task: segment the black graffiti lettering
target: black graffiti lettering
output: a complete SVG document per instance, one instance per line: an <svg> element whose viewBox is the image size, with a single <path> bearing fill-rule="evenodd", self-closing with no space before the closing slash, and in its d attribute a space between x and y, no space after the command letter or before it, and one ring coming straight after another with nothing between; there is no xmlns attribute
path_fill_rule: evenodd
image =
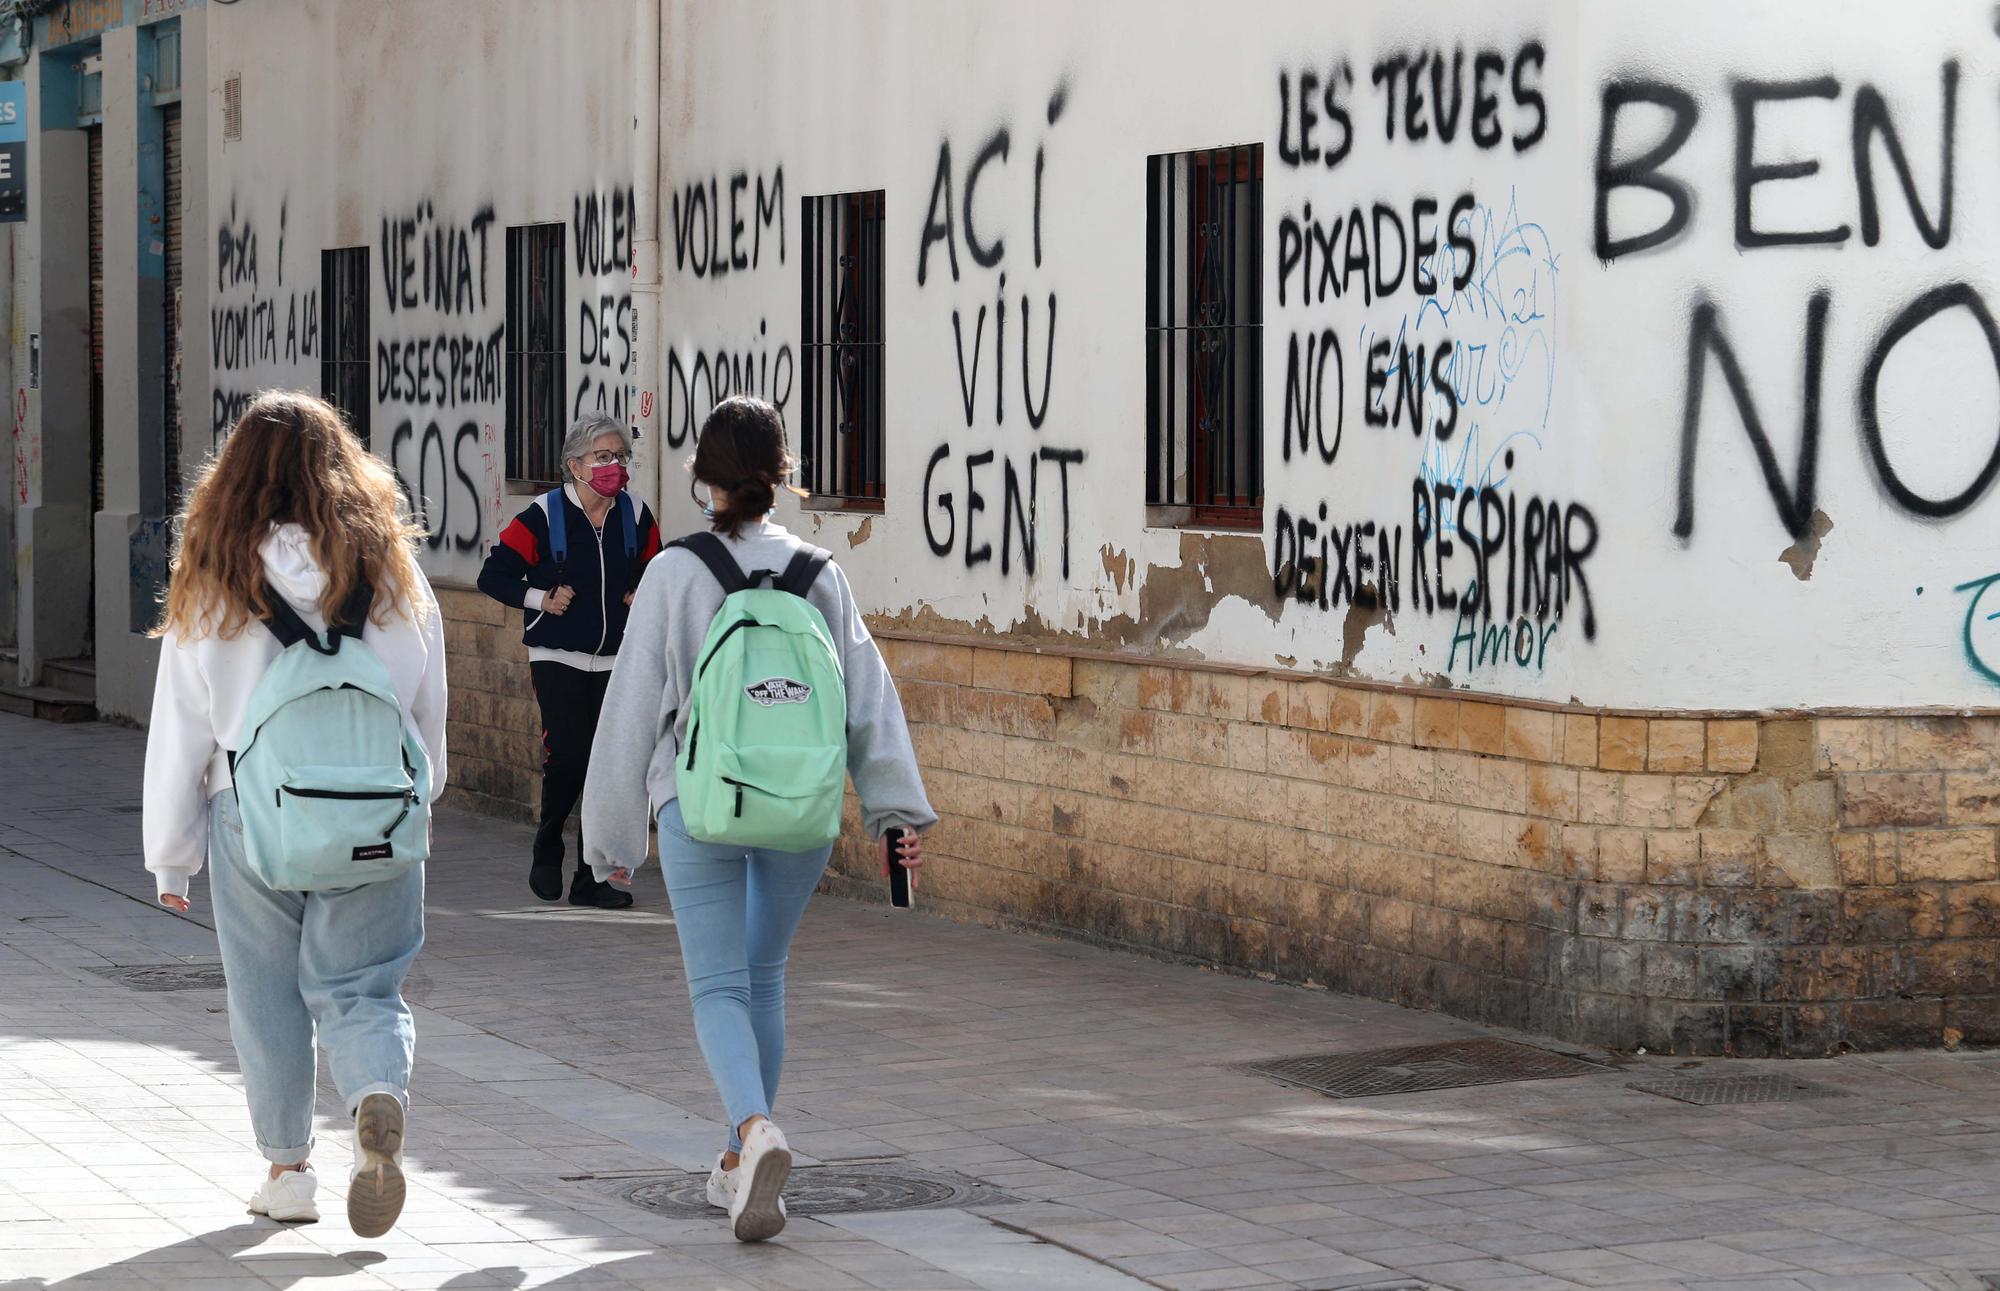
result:
<svg viewBox="0 0 2000 1291"><path fill-rule="evenodd" d="M1433 431L1439 443L1448 442L1456 431L1459 414L1459 397L1449 378L1449 364L1455 343L1448 337L1439 342L1432 354L1430 374L1430 386L1442 395L1445 409L1444 418L1434 424Z"/></svg>
<svg viewBox="0 0 2000 1291"><path fill-rule="evenodd" d="M688 183L672 195L671 211L674 230L676 271L692 273L696 278L721 278L732 272L754 271L761 266L762 237L775 224L778 240L778 263L785 261L785 231L783 201L783 167L772 168L767 189L765 174L737 171L727 179L728 211L725 224L722 195L724 180L717 174ZM742 217L745 194L750 195L748 224ZM746 231L751 242L747 256L740 244ZM631 200L627 189L627 210Z"/></svg>
<svg viewBox="0 0 2000 1291"><path fill-rule="evenodd" d="M1839 95L1839 83L1831 76L1783 82L1739 80L1730 87L1735 109L1735 150L1734 154L1735 234L1737 245L1745 249L1789 245L1840 244L1851 234L1848 225L1818 230L1760 231L1754 227L1752 215L1753 190L1757 184L1810 177L1821 169L1817 158L1775 163L1758 163L1755 158L1756 113L1760 103L1794 101L1807 98L1832 99Z"/></svg>
<svg viewBox="0 0 2000 1291"><path fill-rule="evenodd" d="M1693 192L1684 181L1662 172L1661 167L1684 146L1699 118L1694 97L1678 87L1661 81L1613 81L1604 87L1595 167L1594 250L1599 260L1608 261L1667 244L1680 236L1689 224L1693 209ZM1614 239L1610 227L1610 197L1619 188L1643 188L1666 197L1671 208L1667 216L1650 230ZM1619 114L1634 104L1649 104L1666 110L1673 118L1666 134L1638 156L1615 162Z"/></svg>
<svg viewBox="0 0 2000 1291"><path fill-rule="evenodd" d="M1512 72L1512 88L1517 105L1534 113L1535 123L1528 131L1516 134L1513 139L1514 150L1518 153L1532 149L1546 134L1548 119L1546 102L1538 87L1529 83L1526 75L1531 66L1538 77L1545 61L1545 50L1539 41L1530 41L1522 46L1515 59Z"/></svg>
<svg viewBox="0 0 2000 1291"><path fill-rule="evenodd" d="M1955 141L1955 111L1959 66L1956 60L1948 60L1941 67L1940 181L1937 218L1934 223L1926 214L1906 155L1880 91L1867 83L1856 89L1851 130L1854 169L1861 212L1862 241L1870 247L1879 244L1880 229L1872 166L1872 142L1877 137L1885 144L1913 219L1925 244L1933 249L1942 249L1950 242L1953 206Z"/></svg>
<svg viewBox="0 0 2000 1291"><path fill-rule="evenodd" d="M763 230L772 223L776 223L779 239L779 264L784 264L786 251L783 200L783 167L778 165L772 172L768 200L764 177L760 172L755 179L755 222L751 262L753 268L761 262L761 241Z"/></svg>
<svg viewBox="0 0 2000 1291"><path fill-rule="evenodd" d="M956 346L959 381L964 408L965 422L968 428L974 424L974 406L976 395L984 327L987 315L987 307L982 303L977 316L972 370L969 379L965 369L964 350L959 311L952 310L952 327Z"/></svg>
<svg viewBox="0 0 2000 1291"><path fill-rule="evenodd" d="M748 255L743 252L741 242L746 225L739 215L739 197L749 191L749 176L742 171L731 176L729 183L729 243L730 249L729 262L732 270L745 270L751 267Z"/></svg>
<svg viewBox="0 0 2000 1291"><path fill-rule="evenodd" d="M483 537L484 518L479 487L463 462L465 443L479 444L479 423L466 421L457 428L448 449L443 428L435 421L429 422L419 438L412 419L399 421L390 441L390 464L418 522L424 527L426 544L434 551L449 543L458 552L476 551ZM447 486L454 474L462 489L472 523L454 532L451 525L452 499ZM413 493L400 461L403 442L417 438L417 485ZM430 491L430 474L434 447L440 491L434 498Z"/></svg>
<svg viewBox="0 0 2000 1291"><path fill-rule="evenodd" d="M1060 483L1059 496L1062 513L1060 527L1061 540L1060 547L1061 554L1060 569L1062 578L1066 580L1070 577L1070 488L1069 467L1084 462L1086 453L1084 449L1057 449L1044 447L1037 452L1041 461L1052 462L1057 465Z"/></svg>
<svg viewBox="0 0 2000 1291"><path fill-rule="evenodd" d="M965 459L966 485L964 499L966 529L965 564L968 569L993 559L992 543L988 542L975 545L973 538L975 518L984 508L985 498L975 487L975 468L989 464L995 459L995 450L989 450L967 455Z"/></svg>
<svg viewBox="0 0 2000 1291"><path fill-rule="evenodd" d="M235 202L232 198L229 217L218 228L216 261L217 265L216 292L220 294L232 286L248 284L254 287L257 282L256 232L247 218L238 222Z"/></svg>
<svg viewBox="0 0 2000 1291"><path fill-rule="evenodd" d="M1406 263L1409 252L1409 242L1403 221L1394 209L1383 203L1376 202L1371 210L1374 253L1374 292L1377 299L1387 298L1400 288L1405 279ZM1394 256L1388 254L1384 245L1384 224L1385 216L1397 238L1397 250ZM1392 265L1395 272L1394 278L1385 277L1386 272Z"/></svg>
<svg viewBox="0 0 2000 1291"><path fill-rule="evenodd" d="M1687 357L1687 381L1682 424L1677 516L1671 531L1684 542L1693 532L1696 453L1708 360L1712 356L1720 370L1758 462L1766 486L1788 534L1797 539L1808 531L1815 506L1821 382L1829 293L1823 289L1813 294L1808 304L1800 440L1794 481L1788 488L1733 349L1721 327L1717 306L1705 299L1696 304L1690 324Z"/></svg>
<svg viewBox="0 0 2000 1291"><path fill-rule="evenodd" d="M1915 515L1942 520L1965 511L1982 497L2000 471L2000 439L1974 480L1959 494L1942 500L1915 493L1899 476L1888 457L1879 418L1879 382L1884 365L1899 343L1919 326L1951 308L1963 308L1973 316L1988 347L1996 377L2000 377L2000 330L1977 290L1967 283L1957 282L1931 289L1907 306L1888 325L1877 340L1865 367L1860 390L1861 436L1879 481L1901 507Z"/></svg>
<svg viewBox="0 0 2000 1291"><path fill-rule="evenodd" d="M452 462L454 473L470 503L470 510L476 521L470 533L454 534L452 538L454 549L460 552L470 552L479 548L483 528L480 486L466 466L463 453L468 442L477 447L479 440L478 423L468 421L461 424L453 440Z"/></svg>
<svg viewBox="0 0 2000 1291"><path fill-rule="evenodd" d="M1446 572L1446 563L1454 553L1454 544L1449 535L1459 531L1447 525L1453 514L1452 504L1458 493L1455 486L1437 482L1432 489L1430 510L1437 592L1435 601L1439 607L1447 611L1455 609L1458 602L1457 593L1451 589ZM1420 479L1417 487L1423 487ZM1431 599L1427 593L1427 605Z"/></svg>
<svg viewBox="0 0 2000 1291"><path fill-rule="evenodd" d="M254 398L253 392L242 390L226 390L218 386L212 394L212 437L219 439L233 429Z"/></svg>
<svg viewBox="0 0 2000 1291"><path fill-rule="evenodd" d="M451 407L474 403L497 404L502 401L504 374L502 351L505 332L503 324L484 337L455 334L377 340L375 350L375 390L378 403L417 407Z"/></svg>
<svg viewBox="0 0 2000 1291"><path fill-rule="evenodd" d="M1583 566L1584 562L1596 549L1599 533L1594 515L1580 503L1571 502L1565 510L1562 535L1563 557L1563 599L1566 606L1580 594L1583 608L1583 631L1586 641L1595 638L1594 606ZM1584 541L1578 542L1577 535L1579 528L1583 531ZM1576 592L1570 591L1573 580Z"/></svg>
<svg viewBox="0 0 2000 1291"><path fill-rule="evenodd" d="M1335 331L1326 327L1316 336L1306 336L1302 365L1299 332L1289 337L1282 451L1285 462L1292 459L1294 439L1302 461L1309 447L1316 446L1322 464L1332 464L1338 453L1344 431L1344 360ZM1325 436L1324 411L1329 402L1324 388L1327 357L1335 359L1335 389L1332 404L1336 411L1334 436L1330 445Z"/></svg>
<svg viewBox="0 0 2000 1291"><path fill-rule="evenodd" d="M1052 367L1056 317L1056 295L1051 291L1048 296L1048 323L1045 341L1043 393L1039 408L1035 402L1030 377L1030 324L1032 319L1028 297L1024 294L1021 302L1022 326L1021 358L1023 403L1032 428L1038 430L1044 425L1052 381Z"/></svg>
<svg viewBox="0 0 2000 1291"><path fill-rule="evenodd" d="M933 242L941 240L945 243L953 281L958 282L960 274L955 245L950 145L948 140L941 143L933 187L927 209L925 226L921 237L917 281L920 288L926 283L928 253Z"/></svg>
<svg viewBox="0 0 2000 1291"><path fill-rule="evenodd" d="M1302 263L1305 243L1302 227L1295 217L1287 213L1280 217L1279 228L1279 285L1278 302L1281 308L1286 304L1286 288L1291 272Z"/></svg>
<svg viewBox="0 0 2000 1291"><path fill-rule="evenodd" d="M1020 533L1023 569L1031 576L1035 571L1035 536L1031 503L1036 491L1036 475L1040 461L1032 456L1028 458L1029 486L1024 495L1012 458L1003 462L1003 487L1001 568L1003 575L1010 571L1013 538L1017 525Z"/></svg>
<svg viewBox="0 0 2000 1291"><path fill-rule="evenodd" d="M1499 101L1497 91L1487 89L1489 79L1498 79L1506 74L1507 60L1497 52L1483 49L1475 55L1474 65L1471 135L1475 144L1482 150L1492 149L1502 141L1503 133L1499 121Z"/></svg>
<svg viewBox="0 0 2000 1291"><path fill-rule="evenodd" d="M634 200L632 189L614 189L608 194L595 190L577 195L573 200L572 227L575 270L581 276L602 277L630 270L633 251L633 227L631 221Z"/></svg>
<svg viewBox="0 0 2000 1291"><path fill-rule="evenodd" d="M1392 142L1396 139L1397 118L1396 93L1404 67L1408 64L1409 59L1407 54L1395 54L1376 61L1371 69L1371 82L1384 93L1385 138Z"/></svg>
<svg viewBox="0 0 2000 1291"><path fill-rule="evenodd" d="M1431 533L1432 497L1423 479L1419 478L1413 482L1411 520L1411 576L1414 581L1412 595L1412 609L1416 608L1418 593L1422 592L1424 612L1432 612L1435 604L1430 580L1426 568L1425 547Z"/></svg>
<svg viewBox="0 0 2000 1291"><path fill-rule="evenodd" d="M697 350L690 358L678 347L667 354L667 378L663 388L665 407L661 418L667 446L677 448L697 440L700 421L716 403L733 394L751 394L767 400L783 413L792 392L796 371L793 349L789 342L779 344L774 351L761 339L749 349L732 354L724 350L713 357Z"/></svg>
<svg viewBox="0 0 2000 1291"><path fill-rule="evenodd" d="M1418 52L1403 69L1404 86L1403 113L1405 138L1411 142L1421 141L1429 135L1429 126L1424 115L1425 102L1422 81L1423 71L1430 58L1428 52Z"/></svg>
<svg viewBox="0 0 2000 1291"><path fill-rule="evenodd" d="M1447 240L1453 251L1454 266L1459 265L1459 256L1463 255L1463 267L1456 269L1453 285L1455 291L1464 291L1472 281L1477 267L1477 246L1470 232L1471 217L1477 205L1472 192L1463 192L1455 199L1449 213L1447 224Z"/></svg>
<svg viewBox="0 0 2000 1291"><path fill-rule="evenodd" d="M1280 72L1281 109L1286 114L1281 122L1280 145L1280 157L1286 164L1295 166L1319 160L1322 154L1312 139L1312 134L1318 120L1312 101L1313 92L1319 85L1317 73L1302 70L1299 77L1298 107L1299 115L1299 138L1296 148L1288 148L1290 96L1288 74Z"/></svg>
<svg viewBox="0 0 2000 1291"><path fill-rule="evenodd" d="M976 187L984 168L996 158L1003 163L1009 158L1010 133L1003 127L995 132L981 149L967 170L964 186L962 222L968 250L977 265L988 268L998 265L1005 253L1004 238L997 238L988 246L982 246L975 231L974 210Z"/></svg>
<svg viewBox="0 0 2000 1291"><path fill-rule="evenodd" d="M1298 563L1299 542L1293 526L1295 521L1283 505L1278 505L1275 515L1272 548L1272 586L1274 596L1281 601L1290 599L1301 581Z"/></svg>
<svg viewBox="0 0 2000 1291"><path fill-rule="evenodd" d="M924 504L923 518L926 540L934 556L949 556L955 542L957 525L951 492L932 493L932 483L938 467L950 454L949 446L941 443L933 452L925 470L923 485ZM932 524L933 505L943 511L949 527L941 541Z"/></svg>
<svg viewBox="0 0 2000 1291"><path fill-rule="evenodd" d="M1368 426L1385 427L1390 424L1384 397L1389 377L1388 360L1393 348L1391 342L1385 338L1379 338L1369 345L1366 369L1366 389L1364 403L1364 419Z"/></svg>
<svg viewBox="0 0 2000 1291"><path fill-rule="evenodd" d="M1428 197L1417 197L1412 204L1411 232L1412 236L1412 288L1419 297L1436 295L1437 281L1430 262L1438 247L1437 227L1434 223L1438 208L1436 200ZM1425 229L1426 216L1433 221L1429 231Z"/></svg>
<svg viewBox="0 0 2000 1291"><path fill-rule="evenodd" d="M482 208L464 225L440 221L433 204L426 200L405 216L385 216L379 224L385 294L391 313L423 308L445 315L469 314L486 309L490 231L496 215L491 205Z"/></svg>
<svg viewBox="0 0 2000 1291"><path fill-rule="evenodd" d="M1451 67L1450 88L1450 108L1446 110L1445 62L1441 51L1431 57L1431 95L1434 108L1433 121L1441 142L1448 145L1454 142L1464 105L1463 69L1465 52L1460 48L1454 50Z"/></svg>

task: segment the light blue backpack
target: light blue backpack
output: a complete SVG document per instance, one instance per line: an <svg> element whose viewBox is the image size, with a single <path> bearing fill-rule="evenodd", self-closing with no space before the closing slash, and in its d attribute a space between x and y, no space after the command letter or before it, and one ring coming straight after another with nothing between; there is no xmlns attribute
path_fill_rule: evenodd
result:
<svg viewBox="0 0 2000 1291"><path fill-rule="evenodd" d="M265 586L273 616L264 624L284 648L252 692L244 719L242 745L231 761L249 864L266 885L276 890L309 891L351 888L395 877L428 858L431 770L428 755L406 724L387 669L361 638L374 597L363 583L321 640L275 589Z"/></svg>

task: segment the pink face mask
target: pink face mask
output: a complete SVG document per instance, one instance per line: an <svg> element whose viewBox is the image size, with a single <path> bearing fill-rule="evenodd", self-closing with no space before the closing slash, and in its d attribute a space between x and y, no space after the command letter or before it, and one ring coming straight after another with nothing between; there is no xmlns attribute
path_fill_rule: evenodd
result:
<svg viewBox="0 0 2000 1291"><path fill-rule="evenodd" d="M615 497L629 483L629 475L624 465L612 463L593 467L588 483L594 492L603 497Z"/></svg>

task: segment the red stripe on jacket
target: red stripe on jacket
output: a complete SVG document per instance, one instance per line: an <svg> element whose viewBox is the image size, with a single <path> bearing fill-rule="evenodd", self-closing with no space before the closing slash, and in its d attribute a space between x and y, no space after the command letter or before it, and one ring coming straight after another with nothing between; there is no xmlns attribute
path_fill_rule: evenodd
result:
<svg viewBox="0 0 2000 1291"><path fill-rule="evenodd" d="M518 518L509 523L500 536L499 541L517 554L530 566L539 564L539 543L535 534Z"/></svg>

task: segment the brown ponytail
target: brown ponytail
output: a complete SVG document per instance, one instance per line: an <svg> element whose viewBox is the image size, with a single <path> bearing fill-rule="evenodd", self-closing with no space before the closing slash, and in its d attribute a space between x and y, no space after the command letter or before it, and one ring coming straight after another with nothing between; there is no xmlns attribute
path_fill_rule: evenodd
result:
<svg viewBox="0 0 2000 1291"><path fill-rule="evenodd" d="M712 529L731 537L739 536L741 526L757 519L773 509L777 489L785 484L796 464L788 450L782 416L772 404L750 396L733 396L718 403L704 421L691 464L693 480L709 486L713 496Z"/></svg>

